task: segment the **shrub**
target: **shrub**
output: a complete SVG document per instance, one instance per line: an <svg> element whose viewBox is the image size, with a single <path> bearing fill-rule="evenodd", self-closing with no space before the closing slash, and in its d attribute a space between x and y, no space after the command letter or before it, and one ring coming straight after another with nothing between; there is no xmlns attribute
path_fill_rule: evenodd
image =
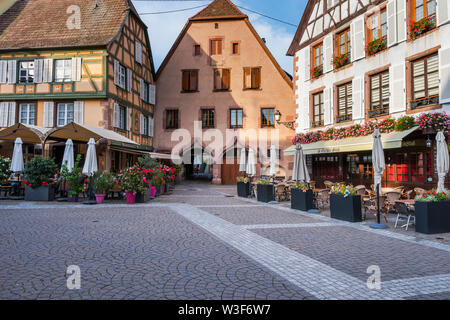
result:
<svg viewBox="0 0 450 320"><path fill-rule="evenodd" d="M124 190L127 192L134 192L132 193L140 192L144 192L149 186L145 181L144 176L141 169L137 167L132 167L123 170L119 173L118 178L119 182Z"/></svg>
<svg viewBox="0 0 450 320"><path fill-rule="evenodd" d="M10 169L11 161L9 158L5 158L0 156L0 184L6 180L7 180L11 173Z"/></svg>
<svg viewBox="0 0 450 320"><path fill-rule="evenodd" d="M146 156L140 157L139 156L138 161L141 168L148 169L154 169L160 167L161 164L157 160L153 158L148 155L144 155Z"/></svg>
<svg viewBox="0 0 450 320"><path fill-rule="evenodd" d="M65 164L63 165L61 173L61 177L67 180L68 184L69 182L70 190L68 195L71 199L72 198L76 197L80 192L84 191L84 187L83 184L85 179L82 173L82 169L80 166L81 159L81 155L79 154L78 154L75 161L74 166L71 172L69 172Z"/></svg>
<svg viewBox="0 0 450 320"><path fill-rule="evenodd" d="M24 174L25 179L24 181L26 185L33 188L37 188L43 186L54 186L55 182L55 175L57 171L57 166L53 159L40 156L36 156L29 161L25 163Z"/></svg>
<svg viewBox="0 0 450 320"><path fill-rule="evenodd" d="M396 123L395 126L395 130L398 131L404 131L412 128L416 125L414 117L410 116L404 116L400 118L398 118Z"/></svg>
<svg viewBox="0 0 450 320"><path fill-rule="evenodd" d="M111 173L107 172L96 172L93 177L94 181L93 184L94 193L97 194L105 194L114 187L115 183L115 179L113 175Z"/></svg>

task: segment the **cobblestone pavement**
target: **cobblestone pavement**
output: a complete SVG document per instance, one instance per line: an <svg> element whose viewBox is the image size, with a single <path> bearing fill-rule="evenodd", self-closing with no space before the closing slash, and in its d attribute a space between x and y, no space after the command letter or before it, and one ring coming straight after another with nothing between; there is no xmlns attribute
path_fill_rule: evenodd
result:
<svg viewBox="0 0 450 320"><path fill-rule="evenodd" d="M353 224L340 222L321 215L312 215L290 209L283 205L270 205L235 197L235 187L218 186L196 183L186 183L178 186L171 194L162 196L146 204L130 206L116 202L91 207L80 204L0 202L0 299L296 299L450 299L450 246L444 242L430 238L419 238L412 233L372 230L363 223ZM70 265L79 265L81 272L81 290L69 290L66 285L66 268ZM381 267L381 290L368 290L366 283L369 276L366 271L371 264Z"/></svg>

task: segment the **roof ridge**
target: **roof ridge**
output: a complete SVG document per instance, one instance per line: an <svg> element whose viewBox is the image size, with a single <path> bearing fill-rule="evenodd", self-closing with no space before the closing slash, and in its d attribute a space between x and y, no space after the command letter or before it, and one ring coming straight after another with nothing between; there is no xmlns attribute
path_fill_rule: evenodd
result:
<svg viewBox="0 0 450 320"><path fill-rule="evenodd" d="M188 20L204 20L217 19L221 19L228 18L226 19L236 18L240 19L248 17L240 10L237 7L232 1L228 0L214 0L203 9Z"/></svg>

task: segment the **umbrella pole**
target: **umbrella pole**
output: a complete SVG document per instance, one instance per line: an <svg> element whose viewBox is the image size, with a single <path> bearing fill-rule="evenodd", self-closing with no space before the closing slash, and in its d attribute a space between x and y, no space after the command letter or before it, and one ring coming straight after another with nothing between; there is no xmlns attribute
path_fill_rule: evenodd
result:
<svg viewBox="0 0 450 320"><path fill-rule="evenodd" d="M380 197L379 193L380 189L380 185L379 183L376 187L377 199L377 222L370 225L370 228L377 229L386 229L389 227L385 224L382 224L380 221Z"/></svg>
<svg viewBox="0 0 450 320"><path fill-rule="evenodd" d="M249 193L248 198L251 199L252 197L251 192L252 190L251 177L250 175L247 175L249 180L248 184L249 186L248 185Z"/></svg>
<svg viewBox="0 0 450 320"><path fill-rule="evenodd" d="M279 204L279 202L275 200L275 175L272 176L273 193L273 200L268 203L270 204Z"/></svg>

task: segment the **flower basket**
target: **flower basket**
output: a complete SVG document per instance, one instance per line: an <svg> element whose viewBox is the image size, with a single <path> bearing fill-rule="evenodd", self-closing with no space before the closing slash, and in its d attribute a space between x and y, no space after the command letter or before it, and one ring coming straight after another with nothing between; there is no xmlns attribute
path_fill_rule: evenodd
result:
<svg viewBox="0 0 450 320"><path fill-rule="evenodd" d="M134 192L127 191L126 194L126 203L129 204L135 204L136 196L136 194L138 193Z"/></svg>
<svg viewBox="0 0 450 320"><path fill-rule="evenodd" d="M95 194L97 204L102 204L104 201L106 195L104 194Z"/></svg>

